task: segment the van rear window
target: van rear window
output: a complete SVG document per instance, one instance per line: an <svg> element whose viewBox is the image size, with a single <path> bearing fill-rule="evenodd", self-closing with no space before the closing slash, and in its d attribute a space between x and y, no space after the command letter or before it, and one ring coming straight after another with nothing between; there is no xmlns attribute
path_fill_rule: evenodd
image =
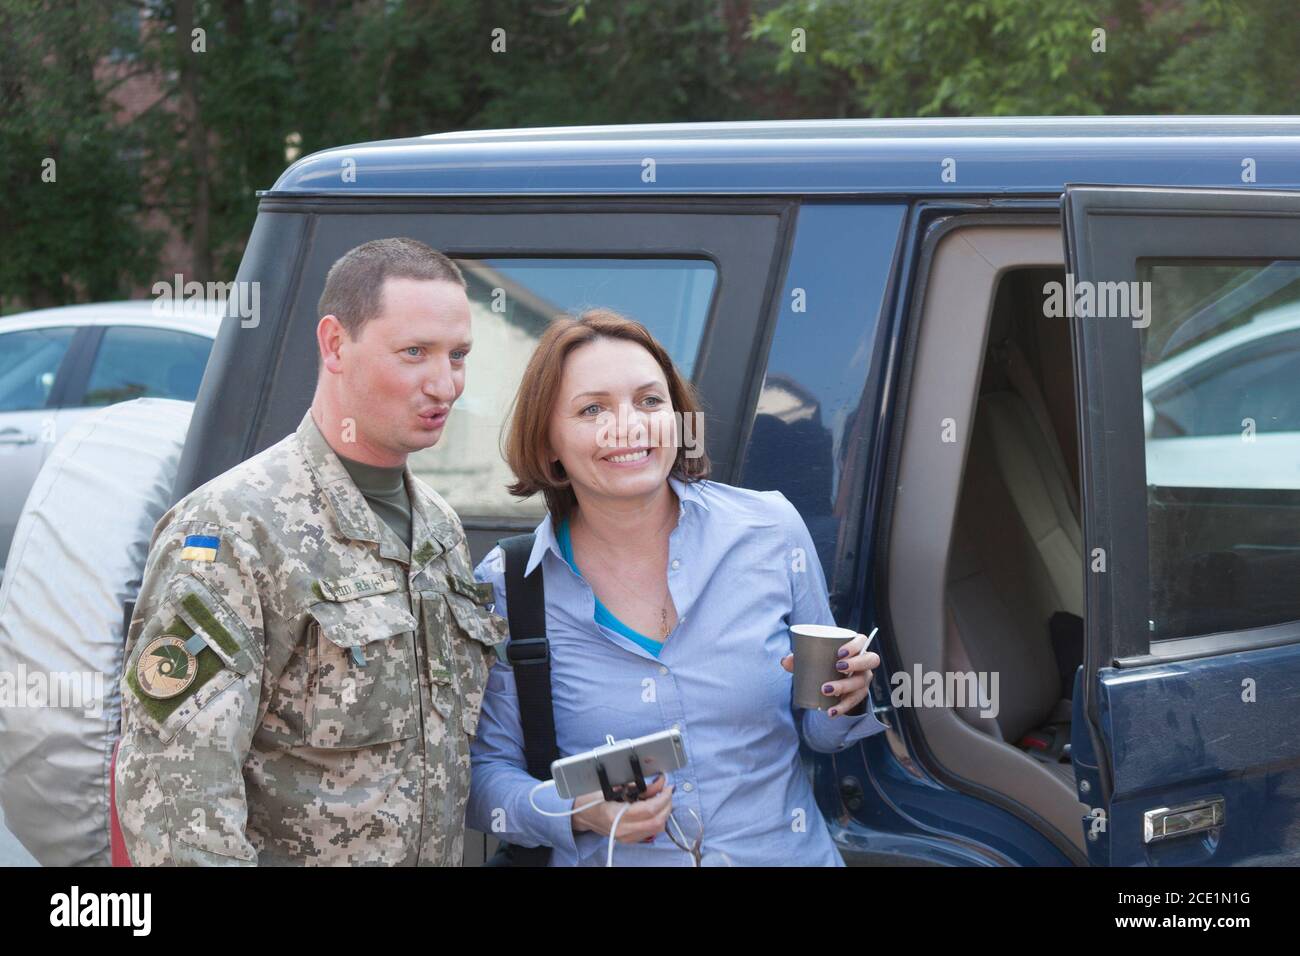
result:
<svg viewBox="0 0 1300 956"><path fill-rule="evenodd" d="M468 359L465 390L452 411L439 444L410 456L412 470L429 483L463 517L524 517L540 519L545 509L540 495L522 503L504 490L513 479L500 454L500 439L505 416L528 361L545 328L557 315L576 314L590 307L612 308L644 324L668 350L684 376L692 376L717 283L717 266L705 259L612 258L528 258L456 259L466 279L473 323L474 348Z"/></svg>

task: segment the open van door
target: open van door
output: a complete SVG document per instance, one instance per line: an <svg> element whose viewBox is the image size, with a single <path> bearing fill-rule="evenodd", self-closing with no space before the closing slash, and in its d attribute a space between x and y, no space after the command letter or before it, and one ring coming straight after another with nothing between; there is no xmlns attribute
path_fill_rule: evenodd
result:
<svg viewBox="0 0 1300 956"><path fill-rule="evenodd" d="M1084 823L1091 863L1101 865L1300 864L1300 558L1300 192L1068 186L1063 204L1068 279L1055 303L1045 289L1045 316L1062 306L1072 322L1078 395L1085 551L1085 655L1074 697L1072 746L1080 798L1093 809Z"/></svg>

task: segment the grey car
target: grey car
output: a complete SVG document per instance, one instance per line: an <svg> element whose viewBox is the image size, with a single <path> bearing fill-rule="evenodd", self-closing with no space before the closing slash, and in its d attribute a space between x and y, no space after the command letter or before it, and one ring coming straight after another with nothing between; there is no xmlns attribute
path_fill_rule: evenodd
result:
<svg viewBox="0 0 1300 956"><path fill-rule="evenodd" d="M80 305L33 311L0 318L0 576L6 561L17 522L28 493L55 441L79 418L100 407L139 397L159 397L194 401L222 315L210 307L178 307L146 300Z"/></svg>

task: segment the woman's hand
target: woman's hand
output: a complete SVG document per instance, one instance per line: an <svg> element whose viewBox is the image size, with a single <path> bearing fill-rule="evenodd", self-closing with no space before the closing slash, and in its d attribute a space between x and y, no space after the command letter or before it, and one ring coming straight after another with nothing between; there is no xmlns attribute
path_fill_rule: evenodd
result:
<svg viewBox="0 0 1300 956"><path fill-rule="evenodd" d="M866 698L874 670L881 662L879 656L874 652L861 653L869 639L867 635L859 633L850 641L840 647L836 667L845 674L845 678L824 684L822 688L823 694L841 698L829 711L829 716L835 717L850 711ZM791 674L794 670L794 654L789 654L781 660L781 666Z"/></svg>
<svg viewBox="0 0 1300 956"><path fill-rule="evenodd" d="M661 773L646 789L644 797L630 805L619 821L616 839L618 843L634 843L648 840L663 831L672 808L672 786L665 787L665 776ZM628 805L620 802L603 801L571 817L574 832L593 831L607 836L619 811ZM583 806L602 797L602 790L577 796L574 806Z"/></svg>

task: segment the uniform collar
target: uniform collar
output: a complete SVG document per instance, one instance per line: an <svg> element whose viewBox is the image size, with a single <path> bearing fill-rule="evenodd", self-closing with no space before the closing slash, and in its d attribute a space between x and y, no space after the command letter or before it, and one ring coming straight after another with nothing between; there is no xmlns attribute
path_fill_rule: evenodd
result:
<svg viewBox="0 0 1300 956"><path fill-rule="evenodd" d="M412 573L455 545L460 539L452 511L442 499L415 476L407 463L402 474L411 504L414 553L384 522L380 521L307 410L296 431L304 459L330 503L340 531L349 539L366 541L378 544L381 556L412 565Z"/></svg>
<svg viewBox="0 0 1300 956"><path fill-rule="evenodd" d="M560 549L551 515L547 513L535 530L535 541L524 572L525 576L530 575L548 550L553 552L563 561L564 559ZM705 512L709 511L707 496L702 488L704 481L684 482L670 475L667 481L679 499L679 523L686 514L686 507L688 503Z"/></svg>

